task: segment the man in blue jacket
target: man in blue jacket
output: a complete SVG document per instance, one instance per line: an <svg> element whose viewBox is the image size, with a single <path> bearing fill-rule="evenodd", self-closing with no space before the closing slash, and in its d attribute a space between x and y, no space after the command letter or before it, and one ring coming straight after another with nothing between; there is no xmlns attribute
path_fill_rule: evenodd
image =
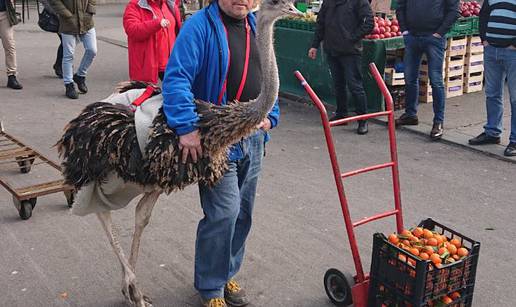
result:
<svg viewBox="0 0 516 307"><path fill-rule="evenodd" d="M166 69L163 82L164 110L168 124L179 135L184 161L190 156L194 161L202 154L200 140L196 124L199 120L193 100L198 99L223 105L232 100L248 101L257 97L260 91L261 75L258 52L255 39L256 18L250 12L254 0L217 0L187 20L177 39ZM200 292L202 306L246 306L248 302L244 290L232 279L240 269L244 254L245 242L251 226L255 194L264 151L264 143L267 136L266 131L276 126L279 119L279 109L277 102L266 119L260 124L261 130L233 145L229 153L229 169L222 179L212 188L199 184L199 191L204 217L199 223L197 233L195 263L195 287ZM242 79L246 55L249 50L247 77ZM247 25L251 27L250 44L247 48Z"/></svg>
<svg viewBox="0 0 516 307"><path fill-rule="evenodd" d="M442 72L446 42L445 36L459 16L458 4L460 0L434 0L430 1L412 0L398 0L396 13L403 36L405 45L404 64L404 70L406 85L405 113L396 120L396 125L418 125L417 111L419 86L418 82L419 71L422 55L426 54L428 62L429 77L432 89L434 117L430 136L431 140L439 140L443 134L443 128L445 104L445 92Z"/></svg>

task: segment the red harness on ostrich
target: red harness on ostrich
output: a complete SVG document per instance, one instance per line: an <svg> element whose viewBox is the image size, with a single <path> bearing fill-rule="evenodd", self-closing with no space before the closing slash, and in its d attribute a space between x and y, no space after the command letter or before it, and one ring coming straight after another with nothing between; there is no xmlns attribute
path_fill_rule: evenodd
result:
<svg viewBox="0 0 516 307"><path fill-rule="evenodd" d="M131 103L130 107L133 112L135 112L137 107L139 106L149 98L158 93L160 93L160 88L152 85L148 85L143 93Z"/></svg>

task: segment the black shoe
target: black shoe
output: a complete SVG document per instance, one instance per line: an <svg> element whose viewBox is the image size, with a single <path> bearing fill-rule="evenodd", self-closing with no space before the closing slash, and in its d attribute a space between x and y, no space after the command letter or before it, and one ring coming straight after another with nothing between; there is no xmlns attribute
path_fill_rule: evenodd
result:
<svg viewBox="0 0 516 307"><path fill-rule="evenodd" d="M248 300L245 292L236 281L232 280L231 280L225 285L224 290L224 298L226 302L229 306L237 307L246 306L249 304L249 300Z"/></svg>
<svg viewBox="0 0 516 307"><path fill-rule="evenodd" d="M348 117L347 115L343 115L338 113L336 113L328 120L330 121L334 121ZM344 126L349 124L347 123L345 123L341 125L343 125Z"/></svg>
<svg viewBox="0 0 516 307"><path fill-rule="evenodd" d="M406 113L403 113L399 118L395 120L395 124L396 126L407 125L418 125L418 119L417 115L411 116Z"/></svg>
<svg viewBox="0 0 516 307"><path fill-rule="evenodd" d="M368 133L368 122L365 120L359 120L358 123L357 134L362 135L364 135Z"/></svg>
<svg viewBox="0 0 516 307"><path fill-rule="evenodd" d="M494 144L499 144L500 142L500 137L495 137L487 135L484 131L483 133L482 133L476 137L471 139L468 141L470 145L475 145Z"/></svg>
<svg viewBox="0 0 516 307"><path fill-rule="evenodd" d="M77 83L78 88L81 93L83 93L83 94L88 92L88 89L85 82L86 77L79 76L76 74L74 74L73 79L74 82Z"/></svg>
<svg viewBox="0 0 516 307"><path fill-rule="evenodd" d="M66 89L66 93L65 93L68 98L73 99L78 99L78 94L75 88L74 83L68 83L70 84L65 84Z"/></svg>
<svg viewBox="0 0 516 307"><path fill-rule="evenodd" d="M7 87L11 88L12 89L19 90L23 88L23 87L18 81L15 75L9 75L8 78Z"/></svg>
<svg viewBox="0 0 516 307"><path fill-rule="evenodd" d="M437 140L441 139L444 131L443 128L443 124L441 123L434 123L432 129L430 133L430 136L431 140Z"/></svg>
<svg viewBox="0 0 516 307"><path fill-rule="evenodd" d="M61 79L63 78L62 70L62 66L61 65L56 63L56 64L53 65L53 68L56 75L58 77Z"/></svg>
<svg viewBox="0 0 516 307"><path fill-rule="evenodd" d="M516 143L512 142L511 141L507 147L504 152L504 155L507 156L516 156Z"/></svg>

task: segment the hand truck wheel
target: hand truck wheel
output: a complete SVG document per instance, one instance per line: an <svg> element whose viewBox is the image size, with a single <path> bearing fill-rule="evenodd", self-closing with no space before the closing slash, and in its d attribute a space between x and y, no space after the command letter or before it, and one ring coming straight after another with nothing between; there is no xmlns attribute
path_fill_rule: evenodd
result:
<svg viewBox="0 0 516 307"><path fill-rule="evenodd" d="M25 158L17 158L19 157L15 158L18 160L17 162L19 166L21 174L22 173L29 173L31 169L31 164L32 164L29 160L25 160Z"/></svg>
<svg viewBox="0 0 516 307"><path fill-rule="evenodd" d="M324 287L327 295L334 305L339 306L350 306L352 303L352 297L351 288L355 283L354 279L352 275L346 272L343 273L336 269L332 268L325 273L324 280Z"/></svg>

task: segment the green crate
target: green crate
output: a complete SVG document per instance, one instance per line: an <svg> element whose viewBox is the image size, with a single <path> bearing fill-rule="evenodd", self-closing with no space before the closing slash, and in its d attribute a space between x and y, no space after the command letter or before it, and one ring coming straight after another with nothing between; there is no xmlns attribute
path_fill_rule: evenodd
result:
<svg viewBox="0 0 516 307"><path fill-rule="evenodd" d="M455 22L450 30L446 35L446 37L452 37L469 35L478 34L479 22L479 17L477 16L471 16L473 17L468 17L460 18Z"/></svg>

